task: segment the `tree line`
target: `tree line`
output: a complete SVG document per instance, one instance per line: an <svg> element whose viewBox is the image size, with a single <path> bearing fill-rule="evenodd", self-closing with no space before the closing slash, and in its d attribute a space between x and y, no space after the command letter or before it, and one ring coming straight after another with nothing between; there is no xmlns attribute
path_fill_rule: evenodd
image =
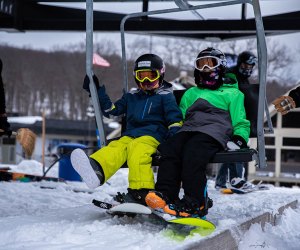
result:
<svg viewBox="0 0 300 250"><path fill-rule="evenodd" d="M85 75L85 53L81 51L57 51L51 52L28 49L22 49L5 46L0 46L0 55L3 61L3 78L5 86L7 112L14 112L23 115L40 115L44 110L48 118L67 119L87 119L86 112L89 102L88 93L82 89L83 80ZM101 55L110 62L111 67L103 68L97 68L94 70L101 82L105 84L108 93L113 101L120 97L123 92L123 71L121 56L114 54L110 55ZM177 68L171 65L167 65L168 71L166 78L170 80L177 77ZM131 59L128 63L129 86L134 88L135 84L132 77L133 62Z"/></svg>
<svg viewBox="0 0 300 250"><path fill-rule="evenodd" d="M0 45L0 56L3 62L3 71L2 75L5 86L7 112L33 116L40 115L45 112L47 118L66 119L76 120L81 119L87 119L87 108L89 104L89 100L88 93L82 89L82 85L85 74L85 53L83 43L64 49L60 48L52 51L35 50L28 48L16 48L5 45ZM154 48L154 52L160 55L165 60L167 69L165 78L168 82L179 76L179 72L183 69L188 69L188 75L193 76L193 69L192 65L195 51L200 51L201 47L198 43L191 41L189 42L176 40L176 42L165 42ZM105 84L108 93L113 101L117 100L123 93L123 70L122 59L118 50L113 47L110 43L102 43L102 47L97 42L94 49L103 57L110 62L111 66L106 68L94 67L94 71L101 82ZM285 80L285 84L282 84L282 79L272 77L273 72L275 72L277 67L284 67L283 62L288 63L290 59L286 58L283 47L275 47L286 60L277 60L275 56L270 58L271 66L274 70L269 73L267 97L269 102L286 91L291 88L292 81ZM129 87L134 87L135 85L132 75L134 60L140 55L144 53L148 53L149 49L145 45L146 41L142 40L137 40L128 47L132 50L128 57L128 65ZM238 54L239 49L235 43L228 43L226 49L228 52ZM158 46L165 46L165 49L160 50Z"/></svg>

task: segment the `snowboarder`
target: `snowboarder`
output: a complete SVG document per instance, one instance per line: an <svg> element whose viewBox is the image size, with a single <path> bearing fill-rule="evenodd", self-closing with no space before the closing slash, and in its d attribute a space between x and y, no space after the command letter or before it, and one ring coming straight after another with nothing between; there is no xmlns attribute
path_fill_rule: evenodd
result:
<svg viewBox="0 0 300 250"><path fill-rule="evenodd" d="M237 188L239 188L246 185L248 163L240 162L237 163L223 163L220 168L217 175L215 187L218 189L221 188L226 188L226 183L228 179L231 185ZM237 79L239 86L243 84L250 84L249 79L253 71L254 66L256 65L257 59L253 53L249 51L244 51L238 55L237 65L232 67L227 70L228 73L234 73Z"/></svg>
<svg viewBox="0 0 300 250"><path fill-rule="evenodd" d="M5 94L2 77L2 72L3 64L1 58L0 60L0 136L5 134L10 136L12 133L11 129L10 128L10 124L8 123L6 111L5 98Z"/></svg>
<svg viewBox="0 0 300 250"><path fill-rule="evenodd" d="M230 68L228 68L227 72L230 73L234 73L236 76L238 83L238 85L245 84L250 84L249 79L251 76L254 68L257 62L257 58L252 52L248 51L244 51L238 55L237 64L237 65Z"/></svg>
<svg viewBox="0 0 300 250"><path fill-rule="evenodd" d="M146 198L146 202L149 207L156 209L175 216L188 217L192 216L201 218L207 214L208 201L207 190L206 167L212 157L219 151L226 148L226 146L229 141L241 147L246 147L250 129L250 122L246 119L246 115L244 105L244 95L238 88L237 80L234 74L230 73L225 74L226 64L226 59L224 55L220 50L212 48L207 48L199 53L195 61L194 77L197 87L192 87L185 92L180 103L180 108L184 117L184 122L182 128L173 136L159 146L159 150L161 154L161 162L158 171L157 181L155 187L155 191L150 191ZM182 199L179 198L179 192L182 184L184 195Z"/></svg>
<svg viewBox="0 0 300 250"><path fill-rule="evenodd" d="M155 153L158 145L176 132L182 125L182 114L177 104L174 96L172 92L172 85L164 80L165 69L165 65L162 59L158 56L154 54L144 54L138 58L135 62L133 74L138 89L124 94L121 99L113 103L111 101L105 90L105 86L100 86L99 82L96 76L93 77L98 90L98 94L102 111L105 116L114 115L112 116L126 115L126 128L120 139L114 140L107 145L88 157L81 149L75 149L71 155L71 161L74 168L90 188L95 188L105 183L126 161L129 168L129 184L128 193L121 198L126 202L137 202L145 205L145 197L149 190L154 190L154 177L151 165L152 161L151 155ZM89 91L89 80L86 75L83 88Z"/></svg>

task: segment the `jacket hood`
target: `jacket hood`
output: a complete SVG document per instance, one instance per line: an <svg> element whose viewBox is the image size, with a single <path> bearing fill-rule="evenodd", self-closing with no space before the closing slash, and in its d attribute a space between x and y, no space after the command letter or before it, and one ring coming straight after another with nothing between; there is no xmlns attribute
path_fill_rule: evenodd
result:
<svg viewBox="0 0 300 250"><path fill-rule="evenodd" d="M163 91L166 95L166 93L173 93L173 87L171 83L167 82L164 79L161 85L156 91L157 94L161 94Z"/></svg>

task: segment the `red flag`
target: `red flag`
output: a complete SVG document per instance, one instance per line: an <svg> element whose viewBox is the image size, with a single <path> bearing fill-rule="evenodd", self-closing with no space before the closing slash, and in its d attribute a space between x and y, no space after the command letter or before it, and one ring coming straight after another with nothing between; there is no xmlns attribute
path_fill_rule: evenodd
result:
<svg viewBox="0 0 300 250"><path fill-rule="evenodd" d="M105 67L109 67L110 65L110 63L99 55L95 53L93 55L93 65L96 65L102 67L100 66Z"/></svg>

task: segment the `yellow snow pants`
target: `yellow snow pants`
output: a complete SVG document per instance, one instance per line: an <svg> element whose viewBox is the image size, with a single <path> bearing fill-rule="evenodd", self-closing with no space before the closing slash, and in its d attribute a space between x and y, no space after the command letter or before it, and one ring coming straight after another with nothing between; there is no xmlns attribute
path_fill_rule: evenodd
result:
<svg viewBox="0 0 300 250"><path fill-rule="evenodd" d="M150 136L142 136L137 138L133 138L126 136L124 136L119 139L111 142L106 146L89 156L98 162L101 166L103 170L105 178L105 182L113 175L119 170L126 161L129 169L128 182L129 180L129 188L134 189L139 189L143 188L148 189L154 189L154 177L152 169L152 159L151 155L156 152L159 142L154 138Z"/></svg>

